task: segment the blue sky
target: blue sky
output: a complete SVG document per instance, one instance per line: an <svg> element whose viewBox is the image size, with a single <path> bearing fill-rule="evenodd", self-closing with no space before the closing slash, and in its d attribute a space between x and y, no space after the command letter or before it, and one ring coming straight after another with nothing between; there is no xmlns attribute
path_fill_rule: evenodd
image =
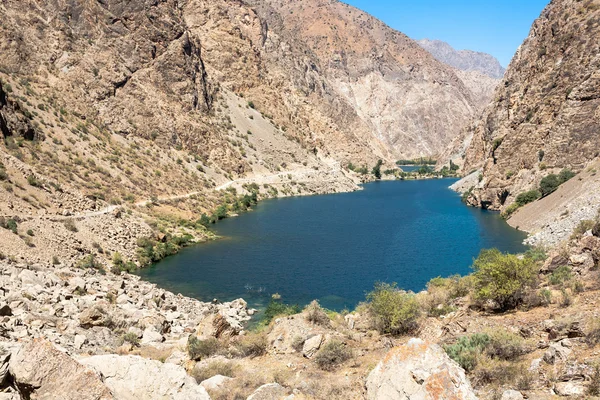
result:
<svg viewBox="0 0 600 400"><path fill-rule="evenodd" d="M531 25L550 0L397 0L343 0L344 2L367 12L414 39L426 38L443 40L459 50L466 49L485 52L494 55L506 67L518 47L527 36Z"/></svg>

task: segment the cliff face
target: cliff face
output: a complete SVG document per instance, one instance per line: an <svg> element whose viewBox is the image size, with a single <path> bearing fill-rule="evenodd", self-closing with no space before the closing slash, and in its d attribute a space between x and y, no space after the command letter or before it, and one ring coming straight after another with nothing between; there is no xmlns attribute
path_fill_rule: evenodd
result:
<svg viewBox="0 0 600 400"><path fill-rule="evenodd" d="M517 52L496 91L493 102L487 107L482 117L471 126L455 144L458 149L464 142L469 143L464 155L464 171L468 173L482 166L482 180L473 192L469 202L486 208L502 209L511 204L519 193L537 187L544 176L567 168L577 172L582 171L588 163L599 155L600 132L600 0L581 1L555 0L542 13L532 26L529 36Z"/></svg>
<svg viewBox="0 0 600 400"><path fill-rule="evenodd" d="M422 47L432 54L438 60L459 70L466 71L473 71L478 72L495 79L500 79L503 77L505 70L496 58L489 54L467 50L456 50L447 43L439 40L422 39L416 42Z"/></svg>
<svg viewBox="0 0 600 400"><path fill-rule="evenodd" d="M478 110L479 104L476 97L451 68L437 61L412 40L359 10L337 1L313 0L300 2L285 0L270 0L266 2L252 1L261 17L280 32L293 36L305 43L311 54L317 58L320 72L327 78L332 88L339 97L352 106L376 138L388 145L394 155L407 158L423 155L434 155L444 148Z"/></svg>

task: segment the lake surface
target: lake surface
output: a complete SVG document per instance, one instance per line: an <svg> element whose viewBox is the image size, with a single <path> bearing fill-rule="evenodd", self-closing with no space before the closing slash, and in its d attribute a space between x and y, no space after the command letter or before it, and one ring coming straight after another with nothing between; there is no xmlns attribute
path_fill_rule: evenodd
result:
<svg viewBox="0 0 600 400"><path fill-rule="evenodd" d="M352 193L265 200L252 211L220 222L213 228L223 239L191 247L140 272L142 277L166 289L205 301L215 298L225 302L242 296L254 308L264 307L273 293L279 293L285 302L303 304L317 298L323 306L337 310L352 308L363 299L376 281L396 282L406 290L421 291L432 277L469 273L472 261L481 249L495 247L508 252L520 252L526 249L522 242L526 235L507 225L497 213L467 207L461 203L460 196L447 188L455 179L377 182L364 185L364 190Z"/></svg>

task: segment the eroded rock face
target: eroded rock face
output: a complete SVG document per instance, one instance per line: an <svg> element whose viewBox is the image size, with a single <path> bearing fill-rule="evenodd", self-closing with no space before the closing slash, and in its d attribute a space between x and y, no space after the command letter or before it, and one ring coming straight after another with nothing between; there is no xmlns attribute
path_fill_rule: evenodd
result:
<svg viewBox="0 0 600 400"><path fill-rule="evenodd" d="M77 400L106 400L113 399L111 392L102 382L97 374L77 362L65 354L57 350L51 343L40 340L34 340L13 351L9 364L9 370L15 385L27 398Z"/></svg>
<svg viewBox="0 0 600 400"><path fill-rule="evenodd" d="M101 355L80 359L81 363L94 369L101 375L103 381L116 398L123 400L135 400L139 399L158 400L168 399L173 400L211 400L203 386L197 384L195 380L181 367L174 364L151 360L135 356Z"/></svg>
<svg viewBox="0 0 600 400"><path fill-rule="evenodd" d="M447 399L466 400L473 400L477 399L463 369L450 359L440 346L427 343L419 339L412 339L406 344L391 350L369 375L367 379L367 398L371 400Z"/></svg>
<svg viewBox="0 0 600 400"><path fill-rule="evenodd" d="M529 36L518 50L494 96L494 100L471 129L472 140L465 154L464 172L483 166L483 179L481 187L474 190L473 198L479 206L499 210L511 204L519 193L537 187L543 176L568 168L576 172L583 170L588 162L598 157L600 120L600 25L597 21L600 13L598 0L583 2L572 0L560 0L551 2L532 26Z"/></svg>

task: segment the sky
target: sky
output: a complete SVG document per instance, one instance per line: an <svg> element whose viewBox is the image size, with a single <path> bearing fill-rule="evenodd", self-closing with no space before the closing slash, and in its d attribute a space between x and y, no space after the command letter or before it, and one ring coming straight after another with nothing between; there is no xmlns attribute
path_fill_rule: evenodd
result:
<svg viewBox="0 0 600 400"><path fill-rule="evenodd" d="M533 22L549 2L549 0L410 0L342 0L346 3L356 7L376 17L395 29L417 40L425 38L445 41L458 50L466 49L488 53L496 57L504 67L508 65L517 49L527 36Z"/></svg>

